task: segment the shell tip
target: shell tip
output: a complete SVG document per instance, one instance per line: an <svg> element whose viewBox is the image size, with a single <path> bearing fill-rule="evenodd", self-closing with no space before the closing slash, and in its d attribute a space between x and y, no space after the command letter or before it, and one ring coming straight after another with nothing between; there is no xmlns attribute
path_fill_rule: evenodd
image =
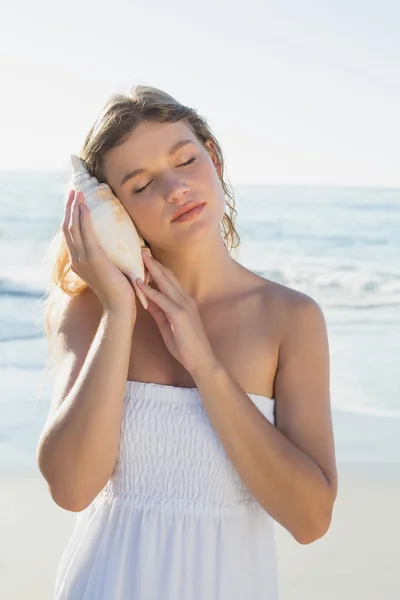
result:
<svg viewBox="0 0 400 600"><path fill-rule="evenodd" d="M71 159L72 165L75 170L81 167L82 165L81 159L77 156L73 154L70 155Z"/></svg>

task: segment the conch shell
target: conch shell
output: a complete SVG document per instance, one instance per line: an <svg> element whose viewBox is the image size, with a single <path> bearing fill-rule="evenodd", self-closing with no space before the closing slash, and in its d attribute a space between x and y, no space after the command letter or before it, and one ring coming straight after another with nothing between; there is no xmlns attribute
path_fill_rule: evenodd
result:
<svg viewBox="0 0 400 600"><path fill-rule="evenodd" d="M83 193L85 202L90 212L90 219L97 238L109 259L131 280L135 291L144 308L147 309L148 303L146 296L137 286L135 282L138 276L145 282L145 269L141 253L142 249L145 245L144 239L139 235L131 218L108 184L104 183L99 183L96 177L90 175L83 162L77 155L71 155L73 170L72 188Z"/></svg>

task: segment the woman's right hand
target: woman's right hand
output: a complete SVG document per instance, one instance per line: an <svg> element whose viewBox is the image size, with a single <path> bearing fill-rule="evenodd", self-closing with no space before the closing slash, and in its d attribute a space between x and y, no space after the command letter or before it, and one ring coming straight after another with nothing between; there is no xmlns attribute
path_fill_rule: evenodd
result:
<svg viewBox="0 0 400 600"><path fill-rule="evenodd" d="M127 276L110 260L101 246L97 238L91 223L89 210L84 201L83 193L71 190L66 204L64 218L62 227L69 253L72 271L88 284L101 301L105 311L133 311L133 316L136 320L137 309L134 285ZM83 213L79 209L83 205Z"/></svg>

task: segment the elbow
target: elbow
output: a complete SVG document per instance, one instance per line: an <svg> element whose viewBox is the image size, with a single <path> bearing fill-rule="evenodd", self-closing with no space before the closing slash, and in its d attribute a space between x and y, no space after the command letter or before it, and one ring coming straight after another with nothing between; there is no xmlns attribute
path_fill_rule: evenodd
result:
<svg viewBox="0 0 400 600"><path fill-rule="evenodd" d="M320 539L327 533L330 527L331 523L331 519L318 524L318 526L310 527L306 530L303 530L301 533L293 534L293 536L299 544L303 545L307 545L311 544Z"/></svg>
<svg viewBox="0 0 400 600"><path fill-rule="evenodd" d="M50 492L52 497L54 501L58 506L64 510L71 512L77 513L82 511L89 506L90 502L81 502L75 499L55 496L55 494Z"/></svg>
<svg viewBox="0 0 400 600"><path fill-rule="evenodd" d="M61 489L53 483L47 481L48 489L50 496L57 506L67 511L76 513L84 510L88 504L86 504L80 499L70 492L67 493L65 489Z"/></svg>
<svg viewBox="0 0 400 600"><path fill-rule="evenodd" d="M334 504L336 496L336 492L330 497L327 507L325 504L323 512L314 507L312 516L307 520L307 524L303 524L303 526L299 532L293 533L293 536L299 544L304 545L310 544L324 537L329 530L332 522ZM315 515L318 515L316 519Z"/></svg>
<svg viewBox="0 0 400 600"><path fill-rule="evenodd" d="M75 495L68 494L63 490L58 490L49 484L48 485L49 492L53 500L58 506L64 510L71 512L77 513L82 511L88 507L91 503L93 499L89 499L80 498Z"/></svg>
<svg viewBox="0 0 400 600"><path fill-rule="evenodd" d="M67 511L74 512L79 512L85 509L91 502L83 502L71 496L71 494L66 494L65 491L61 491L56 487L52 481L47 478L39 466L39 469L47 483L48 492L55 503L61 508Z"/></svg>
<svg viewBox="0 0 400 600"><path fill-rule="evenodd" d="M55 478L50 476L49 475L43 464L37 456L36 462L41 473L47 484L48 490L51 497L57 506L69 512L80 512L89 506L92 500L86 500L82 498L78 498L76 495L71 493L71 485L68 492L62 484L57 484Z"/></svg>
<svg viewBox="0 0 400 600"><path fill-rule="evenodd" d="M89 495L89 493L84 494L82 493L78 493L76 486L69 485L67 486L61 482L57 485L48 483L49 492L54 502L61 508L67 511L77 513L86 509L93 501L96 495L96 494Z"/></svg>

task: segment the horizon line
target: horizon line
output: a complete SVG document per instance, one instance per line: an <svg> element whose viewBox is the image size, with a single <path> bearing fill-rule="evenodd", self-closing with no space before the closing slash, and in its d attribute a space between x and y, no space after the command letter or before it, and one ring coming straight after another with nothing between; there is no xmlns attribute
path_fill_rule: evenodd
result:
<svg viewBox="0 0 400 600"><path fill-rule="evenodd" d="M247 181L240 181L234 182L227 177L227 182L232 186L257 186L280 187L292 187L299 188L303 187L326 188L356 189L361 190L371 190L400 191L400 182L394 185L390 184L371 184L351 183L329 182L290 182L268 181L261 182ZM16 168L0 169L0 174L23 173L28 174L56 174L63 175L70 177L69 171L59 168L40 169Z"/></svg>

